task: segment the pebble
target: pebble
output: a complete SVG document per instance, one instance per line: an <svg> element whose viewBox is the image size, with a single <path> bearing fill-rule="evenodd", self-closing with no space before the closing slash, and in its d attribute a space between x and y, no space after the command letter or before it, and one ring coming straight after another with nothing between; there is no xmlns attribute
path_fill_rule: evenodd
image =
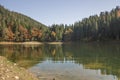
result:
<svg viewBox="0 0 120 80"><path fill-rule="evenodd" d="M13 67L14 66L9 67L12 69Z"/></svg>
<svg viewBox="0 0 120 80"><path fill-rule="evenodd" d="M6 80L4 79L6 78L2 77L1 76L2 80Z"/></svg>
<svg viewBox="0 0 120 80"><path fill-rule="evenodd" d="M14 79L19 80L19 77L17 76L14 77L16 78Z"/></svg>
<svg viewBox="0 0 120 80"><path fill-rule="evenodd" d="M18 64L14 63L14 67L15 66Z"/></svg>
<svg viewBox="0 0 120 80"><path fill-rule="evenodd" d="M9 78L9 75L7 75L7 78Z"/></svg>
<svg viewBox="0 0 120 80"><path fill-rule="evenodd" d="M9 69L8 69L4 72L9 72Z"/></svg>
<svg viewBox="0 0 120 80"><path fill-rule="evenodd" d="M3 66L3 64L0 65Z"/></svg>

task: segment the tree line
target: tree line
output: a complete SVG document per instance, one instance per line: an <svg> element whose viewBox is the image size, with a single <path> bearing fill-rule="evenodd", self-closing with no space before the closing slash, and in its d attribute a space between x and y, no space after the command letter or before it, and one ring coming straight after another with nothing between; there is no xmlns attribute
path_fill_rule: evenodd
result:
<svg viewBox="0 0 120 80"><path fill-rule="evenodd" d="M13 41L17 42L30 41L41 41L45 42L60 41L97 41L114 40L119 40L120 38L120 7L118 6L117 5L115 9L112 9L109 13L108 11L102 12L98 15L89 16L89 18L85 18L80 21L77 21L73 24L68 25L66 24L54 24L50 26L47 26L39 22L38 22L31 18L22 14L16 12L10 11L6 9L2 6L0 6L0 41Z"/></svg>

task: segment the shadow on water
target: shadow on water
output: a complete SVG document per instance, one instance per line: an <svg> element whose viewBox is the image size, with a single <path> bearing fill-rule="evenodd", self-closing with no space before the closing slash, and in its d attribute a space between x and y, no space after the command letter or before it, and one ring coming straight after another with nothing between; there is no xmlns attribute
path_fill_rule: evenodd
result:
<svg viewBox="0 0 120 80"><path fill-rule="evenodd" d="M50 60L51 61L54 63L62 63L71 62L78 65L82 65L84 69L96 70L100 70L102 75L110 75L117 76L118 79L120 79L120 45L116 43L115 44L113 43L96 43L71 43L71 44L53 45L0 45L0 55L7 57L10 61L18 63L20 67L21 66L27 68L33 67L35 66L39 66L36 64L41 64L45 62L46 61L48 61L48 65ZM116 78L115 80L117 80ZM68 65L69 67L69 64Z"/></svg>

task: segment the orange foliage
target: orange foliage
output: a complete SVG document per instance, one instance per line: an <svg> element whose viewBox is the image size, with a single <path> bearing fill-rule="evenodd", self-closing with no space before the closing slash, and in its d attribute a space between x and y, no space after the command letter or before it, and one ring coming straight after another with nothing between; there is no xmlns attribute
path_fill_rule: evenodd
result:
<svg viewBox="0 0 120 80"><path fill-rule="evenodd" d="M36 36L40 38L41 36L42 38L42 31L36 28L33 28L31 32L33 37L35 37Z"/></svg>
<svg viewBox="0 0 120 80"><path fill-rule="evenodd" d="M30 39L31 37L27 29L22 26L19 26L19 31L22 33L24 38L26 39Z"/></svg>
<svg viewBox="0 0 120 80"><path fill-rule="evenodd" d="M24 33L27 34L28 32L28 30L22 26L19 26L19 31Z"/></svg>
<svg viewBox="0 0 120 80"><path fill-rule="evenodd" d="M120 15L120 10L118 10L117 12L117 16L119 19Z"/></svg>

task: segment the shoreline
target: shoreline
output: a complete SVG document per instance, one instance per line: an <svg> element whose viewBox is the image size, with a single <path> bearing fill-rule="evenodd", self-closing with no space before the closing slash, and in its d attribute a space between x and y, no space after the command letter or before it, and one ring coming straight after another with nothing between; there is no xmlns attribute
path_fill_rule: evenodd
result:
<svg viewBox="0 0 120 80"><path fill-rule="evenodd" d="M18 66L16 63L13 63L8 60L6 60L8 59L2 56L0 56L0 80L38 80L38 79L35 75L23 68Z"/></svg>
<svg viewBox="0 0 120 80"><path fill-rule="evenodd" d="M63 44L63 42L38 42L33 41L29 42L0 42L0 44L4 45L5 44L17 44L30 45L35 45L33 44L37 45L48 44Z"/></svg>
<svg viewBox="0 0 120 80"><path fill-rule="evenodd" d="M0 42L0 45L7 45L11 44L12 46L12 44L15 45L13 44L18 45L22 45L20 44L25 45L38 45L49 44L53 44L51 45L57 44L62 45L60 44L65 44L78 43L120 43L120 40L111 40L107 41L90 41L92 42L88 41L89 42L84 41L80 41L72 42L73 41L69 42L40 42L36 41L22 42L9 42L5 41L7 42L4 41Z"/></svg>

